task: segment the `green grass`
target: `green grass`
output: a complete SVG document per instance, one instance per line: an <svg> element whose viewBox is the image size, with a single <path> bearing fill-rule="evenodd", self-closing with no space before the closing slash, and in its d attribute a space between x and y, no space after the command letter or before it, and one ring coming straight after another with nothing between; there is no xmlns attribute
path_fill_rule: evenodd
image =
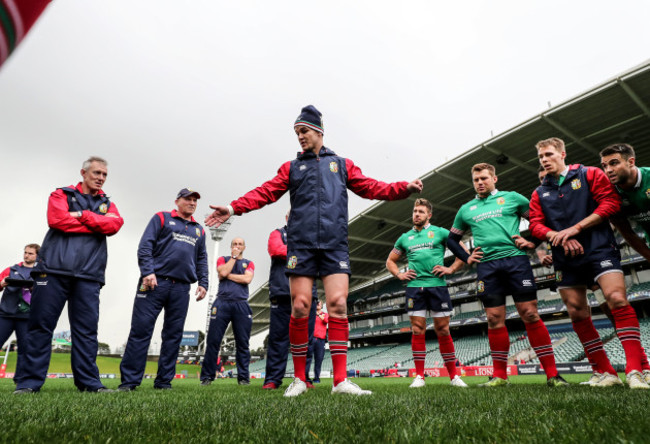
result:
<svg viewBox="0 0 650 444"><path fill-rule="evenodd" d="M49 369L48 373L71 373L70 353L52 353ZM119 374L120 358L104 356L97 356L97 363L100 373ZM200 366L183 364L184 365L177 365L177 374L187 370L187 378L197 378L197 372L200 372ZM15 372L16 353L11 352L8 358L6 371L11 373ZM157 362L148 361L145 370L145 374L156 374L157 366Z"/></svg>
<svg viewBox="0 0 650 444"><path fill-rule="evenodd" d="M13 385L10 380L0 381L0 401L4 408L0 420L3 442L128 442L175 443L214 442L225 443L256 442L401 443L414 442L499 443L556 442L579 443L592 442L641 443L650 440L650 428L645 415L650 399L650 393L634 391L621 387L602 389L579 386L551 389L545 386L543 376L512 376L510 386L491 389L475 387L486 378L465 378L471 387L467 389L451 388L447 378L427 378L427 386L421 389L409 389L410 378L367 379L357 380L362 387L375 391L371 397L331 396L331 383L325 381L297 399L282 398L282 390L262 391L259 379L248 386L238 386L235 380L219 380L206 387L199 386L197 380L177 380L170 391L153 391L152 380L146 380L136 392L104 394L78 393L70 380L48 380L39 394L12 396ZM588 375L571 375L566 378L573 383L585 380ZM108 380L106 385L114 389L119 381Z"/></svg>

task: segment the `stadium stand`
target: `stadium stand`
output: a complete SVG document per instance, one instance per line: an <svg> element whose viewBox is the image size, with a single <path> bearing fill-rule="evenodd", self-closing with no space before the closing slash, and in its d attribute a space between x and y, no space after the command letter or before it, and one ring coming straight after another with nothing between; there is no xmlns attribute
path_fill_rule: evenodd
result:
<svg viewBox="0 0 650 444"><path fill-rule="evenodd" d="M537 185L537 159L533 146L538 140L552 136L562 137L566 141L571 163L599 165L598 150L613 142L624 141L636 146L638 165L650 165L650 127L648 123L650 104L650 60L643 64L619 75L504 132L467 151L422 177L425 186L422 196L434 203L433 224L449 228L458 208L474 195L468 173L472 164L486 161L497 166L500 189L517 191L527 197ZM349 224L350 257L352 272L348 305L351 347L348 358L351 368L362 370L388 367L396 362L407 368L413 365L410 347L409 324L405 306L404 285L385 272L384 262L395 240L411 227L410 216L413 199L376 203L356 217ZM491 364L486 332L487 324L480 302L476 299L476 269L467 267L447 279L455 310L451 325L458 359L465 365ZM536 255L530 257L539 290L538 294L540 314L548 325L558 362L584 362L584 350L572 329L564 305L553 288L554 269L540 265ZM629 297L640 318L643 345L650 350L650 265L619 238ZM523 325L510 298L507 299L507 323L511 338L510 361L523 359L528 363L538 363L529 345ZM624 363L623 351L612 327L601 312L593 294L588 293L589 301L607 352L615 366ZM426 366L441 366L442 361L435 335L428 326ZM263 287L250 298L260 304L260 309L254 308L255 318L261 325L266 312L261 306L268 298L268 288ZM328 352L323 363L323 370L332 369ZM250 367L263 369L264 361L259 361ZM471 248L473 240L467 237L466 241ZM446 260L450 264L453 259L448 253ZM528 223L522 222L524 233ZM292 371L290 359L288 371Z"/></svg>

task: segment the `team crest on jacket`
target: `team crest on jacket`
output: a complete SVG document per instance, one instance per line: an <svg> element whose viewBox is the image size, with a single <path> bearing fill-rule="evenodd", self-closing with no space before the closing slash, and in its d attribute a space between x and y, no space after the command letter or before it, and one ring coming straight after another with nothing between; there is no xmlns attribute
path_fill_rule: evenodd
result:
<svg viewBox="0 0 650 444"><path fill-rule="evenodd" d="M196 234L199 238L201 236L201 232L199 228L197 226L196 230Z"/></svg>
<svg viewBox="0 0 650 444"><path fill-rule="evenodd" d="M293 269L296 267L297 263L297 257L295 256L291 256L288 260L287 264L287 268L292 269Z"/></svg>
<svg viewBox="0 0 650 444"><path fill-rule="evenodd" d="M242 262L242 266L245 270L246 269L248 264L244 262L243 264Z"/></svg>
<svg viewBox="0 0 650 444"><path fill-rule="evenodd" d="M335 162L330 162L329 167L331 172L336 173L338 172L338 164Z"/></svg>
<svg viewBox="0 0 650 444"><path fill-rule="evenodd" d="M502 205L505 204L505 199L502 197L498 197L496 201L498 205Z"/></svg>
<svg viewBox="0 0 650 444"><path fill-rule="evenodd" d="M485 289L485 285L483 281L478 281L477 286L477 292L479 293L483 293Z"/></svg>
<svg viewBox="0 0 650 444"><path fill-rule="evenodd" d="M647 189L645 193L647 198L650 199L650 189Z"/></svg>
<svg viewBox="0 0 650 444"><path fill-rule="evenodd" d="M555 278L556 276L556 282L561 282L562 280L562 272L560 271L556 271L555 276L556 274Z"/></svg>
<svg viewBox="0 0 650 444"><path fill-rule="evenodd" d="M104 214L107 213L108 207L105 203L102 203L99 207L99 211Z"/></svg>
<svg viewBox="0 0 650 444"><path fill-rule="evenodd" d="M573 190L577 190L581 188L581 183L580 179L575 179L571 181L571 186Z"/></svg>
<svg viewBox="0 0 650 444"><path fill-rule="evenodd" d="M432 231L429 231L428 234L428 238L429 238L433 239L435 235L436 234Z"/></svg>
<svg viewBox="0 0 650 444"><path fill-rule="evenodd" d="M145 284L141 284L138 291L145 292L143 291L147 291L147 286Z"/></svg>
<svg viewBox="0 0 650 444"><path fill-rule="evenodd" d="M408 298L407 305L409 309L412 309L414 307L414 303L412 298Z"/></svg>
<svg viewBox="0 0 650 444"><path fill-rule="evenodd" d="M217 307L215 306L212 307L212 313L211 311L212 316L215 316L217 313Z"/></svg>

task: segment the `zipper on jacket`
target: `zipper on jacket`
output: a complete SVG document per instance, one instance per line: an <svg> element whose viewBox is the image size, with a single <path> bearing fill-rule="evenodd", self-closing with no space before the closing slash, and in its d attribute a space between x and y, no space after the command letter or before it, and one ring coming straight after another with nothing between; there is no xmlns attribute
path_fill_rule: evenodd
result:
<svg viewBox="0 0 650 444"><path fill-rule="evenodd" d="M322 197L322 189L320 165L320 158L319 153L316 154L317 166L317 183L318 191L317 214L318 227L317 234L317 248L321 249L321 242L320 238L321 230L321 217L320 213Z"/></svg>

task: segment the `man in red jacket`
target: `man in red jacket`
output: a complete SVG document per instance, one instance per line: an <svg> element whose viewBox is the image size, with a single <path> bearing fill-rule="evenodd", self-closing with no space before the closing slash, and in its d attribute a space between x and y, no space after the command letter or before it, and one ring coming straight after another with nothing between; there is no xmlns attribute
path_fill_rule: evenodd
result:
<svg viewBox="0 0 650 444"><path fill-rule="evenodd" d="M16 394L32 393L39 391L45 380L51 355L51 344L53 332L65 304L68 303L68 313L72 337L71 362L75 385L80 391L99 392L113 391L104 387L100 380L96 360L98 347L97 336L99 313L99 292L105 281L105 271L107 259L107 237L116 234L124 223L116 207L103 192L102 187L107 177L107 161L98 157L91 157L83 163L81 173L83 180L74 186L60 188L51 193L48 203L47 217L49 229L42 244L37 263L32 273L35 283L32 297L28 333L28 347L23 368L16 376L17 382Z"/></svg>
<svg viewBox="0 0 650 444"><path fill-rule="evenodd" d="M603 376L594 386L622 385L605 352L601 339L592 322L586 295L587 288L596 283L600 286L613 316L616 330L626 354L626 380L631 389L650 389L641 372L643 351L641 345L639 323L635 312L627 300L624 277L620 262L620 254L611 228L607 220L620 210L620 198L601 169L576 164L567 166L565 162L566 154L564 142L556 137L537 142L538 157L547 174L541 184L533 193L530 203L530 232L537 238L548 241L551 245L558 289L572 321L574 328L586 350L590 361L594 362Z"/></svg>
<svg viewBox="0 0 650 444"><path fill-rule="evenodd" d="M6 342L15 330L18 349L17 355L16 374L23 363L25 352L27 348L27 330L31 299L31 286L27 281L32 283L31 272L36 262L40 244L29 244L24 247L23 261L5 269L0 275L0 292L4 292L0 301L0 346ZM24 285L16 285L8 283L7 278L25 281Z"/></svg>
<svg viewBox="0 0 650 444"><path fill-rule="evenodd" d="M347 379L347 345L349 334L347 314L347 302L350 268L347 234L348 218L348 188L365 199L399 200L422 190L422 181L386 183L366 177L351 160L338 156L323 144L323 128L322 115L314 106L305 106L294 123L294 129L302 150L295 160L284 163L275 177L226 206L210 206L215 210L205 221L208 226L219 225L232 216L258 209L277 200L289 190L291 199L291 210L288 224L287 273L290 277L292 312L290 323L290 343L296 377L284 394L288 397L298 396L308 390L304 379L308 341L308 316L312 301L312 289L315 278L320 277L323 282L329 316L329 341L333 365L334 381L333 394L343 393L358 395L371 394Z"/></svg>
<svg viewBox="0 0 650 444"><path fill-rule="evenodd" d="M327 325L329 321L329 315L322 310L322 302L319 300L316 308L316 317L313 337L312 341L313 345L314 367L314 376L313 383L320 383L320 379L321 365L324 357L325 345L327 341Z"/></svg>

